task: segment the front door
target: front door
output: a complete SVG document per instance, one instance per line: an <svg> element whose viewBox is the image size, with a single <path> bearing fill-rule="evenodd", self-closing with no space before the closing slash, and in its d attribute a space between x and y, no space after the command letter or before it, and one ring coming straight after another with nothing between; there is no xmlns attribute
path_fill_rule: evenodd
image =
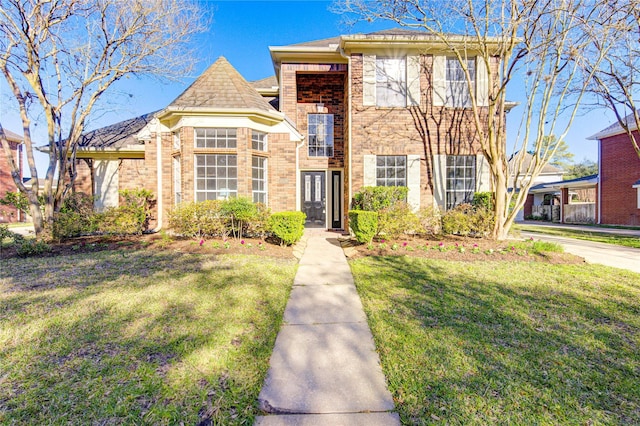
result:
<svg viewBox="0 0 640 426"><path fill-rule="evenodd" d="M302 192L301 196L302 204L302 210L306 215L305 227L316 228L326 228L326 210L325 171L315 171L313 172L301 172L301 179L302 183L301 188Z"/></svg>

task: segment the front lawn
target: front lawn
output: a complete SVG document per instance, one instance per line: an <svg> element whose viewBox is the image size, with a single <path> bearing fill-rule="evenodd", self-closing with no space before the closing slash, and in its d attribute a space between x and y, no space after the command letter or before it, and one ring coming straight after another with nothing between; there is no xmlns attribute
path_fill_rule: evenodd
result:
<svg viewBox="0 0 640 426"><path fill-rule="evenodd" d="M400 256L362 258L350 261L356 284L364 305L389 386L404 424L640 424L640 275L595 265L555 265L532 262L459 262Z"/></svg>
<svg viewBox="0 0 640 426"><path fill-rule="evenodd" d="M268 368L268 363L296 269L295 259L248 255L215 255L208 253L187 253L174 250L123 248L117 250L68 253L42 258L0 258L0 424L251 424L257 411L256 400Z"/></svg>

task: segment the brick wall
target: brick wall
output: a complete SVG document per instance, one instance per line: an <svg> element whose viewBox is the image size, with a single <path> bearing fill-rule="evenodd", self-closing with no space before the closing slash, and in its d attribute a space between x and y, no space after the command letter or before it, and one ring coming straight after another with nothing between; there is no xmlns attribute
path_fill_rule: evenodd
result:
<svg viewBox="0 0 640 426"><path fill-rule="evenodd" d="M601 195L601 223L606 224L632 225L636 226L640 225L640 210L637 205L637 189L631 186L640 179L640 161L627 135L621 134L600 141L600 153L601 171L600 175ZM640 134L636 133L636 138L640 138Z"/></svg>
<svg viewBox="0 0 640 426"><path fill-rule="evenodd" d="M436 107L432 103L432 88L431 81L432 55L421 56L421 67L423 71L420 77L421 97L419 106L404 108L383 108L363 105L363 58L361 54L351 54L352 88L352 136L351 147L353 155L352 164L352 188L355 193L363 186L364 155L419 155L421 159L421 183L420 202L422 207L433 205L433 156L441 154L452 155L471 155L480 153L480 145L472 115L470 110Z"/></svg>
<svg viewBox="0 0 640 426"><path fill-rule="evenodd" d="M3 149L0 145L0 198L3 198L7 192L16 192L17 188L11 174L8 160ZM18 210L10 206L0 205L0 223L15 222L19 219ZM13 158L16 159L18 155L18 144L9 142L9 144Z"/></svg>

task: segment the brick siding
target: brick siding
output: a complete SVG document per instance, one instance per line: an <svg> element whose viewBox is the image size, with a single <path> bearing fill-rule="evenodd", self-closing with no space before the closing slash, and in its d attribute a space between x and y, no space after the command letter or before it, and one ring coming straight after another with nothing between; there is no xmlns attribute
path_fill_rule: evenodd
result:
<svg viewBox="0 0 640 426"><path fill-rule="evenodd" d="M4 198L7 192L16 192L17 188L10 171L9 163L4 150L0 145L0 198ZM14 222L18 221L19 216L18 211L16 208L10 206L0 205L0 223ZM18 155L18 144L9 142L9 144L13 158L16 159Z"/></svg>
<svg viewBox="0 0 640 426"><path fill-rule="evenodd" d="M600 175L601 195L601 223L606 224L631 225L636 226L640 225L640 210L637 205L637 189L631 186L640 179L640 159L633 148L631 142L626 134L621 134L612 137L603 139L600 143L600 153L601 171ZM640 138L640 134L636 133L636 138Z"/></svg>

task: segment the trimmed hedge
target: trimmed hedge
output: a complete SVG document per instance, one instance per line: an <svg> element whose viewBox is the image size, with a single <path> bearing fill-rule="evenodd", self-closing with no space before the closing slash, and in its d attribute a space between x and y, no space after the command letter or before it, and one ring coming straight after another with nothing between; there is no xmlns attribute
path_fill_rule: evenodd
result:
<svg viewBox="0 0 640 426"><path fill-rule="evenodd" d="M227 230L226 221L222 214L222 200L207 200L199 202L184 202L174 207L169 214L169 227L178 234L190 237L197 237L226 235Z"/></svg>
<svg viewBox="0 0 640 426"><path fill-rule="evenodd" d="M388 208L399 202L406 202L408 192L408 188L403 186L391 187L380 186L378 187L362 187L360 191L355 194L353 204L354 210L369 211L373 211L377 212L383 209Z"/></svg>
<svg viewBox="0 0 640 426"><path fill-rule="evenodd" d="M281 242L281 244L290 245L299 241L304 233L304 227L306 216L303 212L295 211L286 211L284 212L273 213L269 218L269 229Z"/></svg>
<svg viewBox="0 0 640 426"><path fill-rule="evenodd" d="M378 227L378 213L372 211L352 210L348 212L349 220L349 226L354 233L358 242L363 243L371 243L371 242L377 233Z"/></svg>

